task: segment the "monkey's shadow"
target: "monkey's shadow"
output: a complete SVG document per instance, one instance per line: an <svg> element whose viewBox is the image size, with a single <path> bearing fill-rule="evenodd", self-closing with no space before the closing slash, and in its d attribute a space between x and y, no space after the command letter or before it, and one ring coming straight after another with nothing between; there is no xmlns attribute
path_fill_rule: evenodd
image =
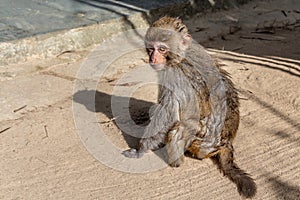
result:
<svg viewBox="0 0 300 200"><path fill-rule="evenodd" d="M82 90L77 92L73 96L73 101L84 105L89 111L94 112L99 112L105 114L107 118L112 119L119 116L113 116L112 110L111 99L114 98L114 102L129 102L129 107L128 107L131 118L134 122L136 124L140 126L146 126L150 122L150 118L149 111L151 107L155 105L154 103L130 97L118 96L108 94L103 92L92 90ZM122 131L122 135L124 139L130 148L137 148L140 139L132 136ZM164 153L158 152L153 152L157 155L163 160L167 162L166 158ZM95 94L95 100L93 101L86 99L89 98ZM112 121L117 127L117 122L116 124L113 119ZM124 120L130 120L129 118ZM95 103L89 103L93 102Z"/></svg>

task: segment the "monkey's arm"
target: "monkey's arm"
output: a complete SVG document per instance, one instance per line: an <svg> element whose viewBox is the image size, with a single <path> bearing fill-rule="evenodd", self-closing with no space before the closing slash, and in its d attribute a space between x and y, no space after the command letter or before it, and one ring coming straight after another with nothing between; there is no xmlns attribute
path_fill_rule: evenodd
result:
<svg viewBox="0 0 300 200"><path fill-rule="evenodd" d="M139 158L143 156L144 154L145 153L150 150L156 150L164 146L165 134L165 133L160 132L153 136L148 138L142 138L139 143L138 149L131 148L122 152L123 155L130 158Z"/></svg>
<svg viewBox="0 0 300 200"><path fill-rule="evenodd" d="M184 127L180 125L180 122L176 122L173 126L168 132L165 139L166 147L168 158L168 163L173 167L179 167L182 162L183 162L184 158L185 144L185 140L183 135Z"/></svg>
<svg viewBox="0 0 300 200"><path fill-rule="evenodd" d="M175 123L180 121L179 116L179 103L176 98L174 98L172 94L167 94L165 99L164 97L154 111L149 124L146 128L142 139L140 140L138 149L130 149L121 153L127 157L134 158L138 158L142 157L144 153L150 150L157 150L165 145L165 141L166 135L169 130Z"/></svg>

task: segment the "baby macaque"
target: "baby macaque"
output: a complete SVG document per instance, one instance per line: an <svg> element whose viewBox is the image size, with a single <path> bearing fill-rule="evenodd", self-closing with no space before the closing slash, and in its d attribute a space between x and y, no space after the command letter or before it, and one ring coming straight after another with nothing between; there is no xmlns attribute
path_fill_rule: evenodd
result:
<svg viewBox="0 0 300 200"><path fill-rule="evenodd" d="M177 167L183 162L185 153L189 153L192 156L199 159L211 158L222 172L226 176L237 185L237 189L240 194L247 198L253 197L256 193L256 184L250 176L238 167L234 160L233 154L234 150L232 144L239 126L239 104L237 92L227 72L220 68L214 60L208 55L203 47L192 40L187 28L179 18L164 17L153 23L147 31L145 38L145 44L149 59L150 65L157 71L161 86L159 92L159 104L154 111L149 124L146 128L143 137L140 141L138 149L130 149L122 153L127 157L136 158L140 157L149 150L156 150L165 146L170 166Z"/></svg>

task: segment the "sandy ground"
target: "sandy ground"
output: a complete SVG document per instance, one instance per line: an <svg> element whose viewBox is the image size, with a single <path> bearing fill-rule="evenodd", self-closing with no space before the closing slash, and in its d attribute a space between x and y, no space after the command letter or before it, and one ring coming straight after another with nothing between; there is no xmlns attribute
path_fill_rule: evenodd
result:
<svg viewBox="0 0 300 200"><path fill-rule="evenodd" d="M73 119L72 104L73 86L77 71L91 49L86 49L81 51L67 53L56 58L42 61L30 60L26 63L10 66L9 71L1 76L1 93L7 96L1 99L2 114L0 124L0 199L217 199L241 199L236 190L235 185L225 178L221 174L209 159L200 161L188 157L180 168L167 167L150 173L136 174L118 171L104 165L89 153L79 138ZM197 16L186 21L194 38L208 48L208 52L219 59L231 76L239 91L241 99L241 124L234 144L236 160L240 167L252 175L259 187L255 199L271 200L276 199L296 200L300 198L300 80L300 33L299 22L277 25L247 26L243 23L232 22L228 29L217 36L199 39L207 27L202 27L203 16ZM119 77L138 66L145 64L146 54L139 49L115 60L108 75L101 78L97 88L95 110L99 125L103 129L110 141L121 149L127 149L129 144L134 146L134 140L126 138L115 124L110 106L111 94ZM130 103L130 111L136 123L143 123L147 118L149 107L155 103L156 85L148 85L136 91ZM265 17L271 21L273 16L267 16L258 12L284 15L281 10L269 8L268 4L259 5L260 11L254 12L256 4L252 2L246 11L236 10L214 14L209 14L205 17L212 19L222 16L237 16L241 13L251 12L254 18ZM294 13L292 9L286 11L288 15ZM281 6L280 2L276 1L275 7ZM122 87L132 87L130 84ZM83 105L88 110L89 106Z"/></svg>

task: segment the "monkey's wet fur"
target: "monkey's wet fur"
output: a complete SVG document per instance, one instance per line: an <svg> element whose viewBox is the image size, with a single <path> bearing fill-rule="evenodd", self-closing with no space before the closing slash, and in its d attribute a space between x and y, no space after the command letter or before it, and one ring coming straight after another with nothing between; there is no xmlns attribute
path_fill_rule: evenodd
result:
<svg viewBox="0 0 300 200"><path fill-rule="evenodd" d="M253 197L256 193L256 185L253 179L234 162L234 149L232 144L239 126L239 101L237 92L227 72L219 67L216 61L210 57L202 46L192 40L187 28L183 23L181 19L169 17L163 17L153 23L147 31L145 38L145 44L149 59L150 64L157 72L160 82L158 101L159 105L155 109L152 114L149 125L145 129L145 133L140 141L137 149L130 149L123 152L126 157L135 158L140 158L146 152L150 150L155 150L165 147L168 157L168 163L173 167L178 167L184 162L184 154L188 153L192 156L199 159L211 158L223 174L236 184L239 194L247 198Z"/></svg>

